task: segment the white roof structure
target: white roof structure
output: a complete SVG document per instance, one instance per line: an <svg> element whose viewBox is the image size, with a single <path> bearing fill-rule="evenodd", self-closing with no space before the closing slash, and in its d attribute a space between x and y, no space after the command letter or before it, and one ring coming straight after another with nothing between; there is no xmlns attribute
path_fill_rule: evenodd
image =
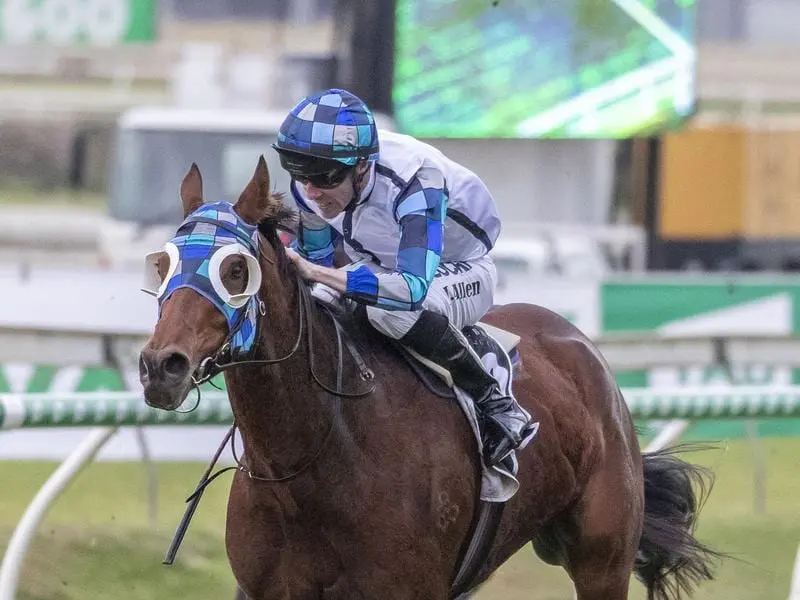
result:
<svg viewBox="0 0 800 600"><path fill-rule="evenodd" d="M174 106L140 106L126 111L119 119L120 129L171 131L191 131L237 133L256 133L273 134L277 131L289 110L238 108L186 108ZM391 118L381 113L375 113L377 126L381 129L395 130L396 126Z"/></svg>

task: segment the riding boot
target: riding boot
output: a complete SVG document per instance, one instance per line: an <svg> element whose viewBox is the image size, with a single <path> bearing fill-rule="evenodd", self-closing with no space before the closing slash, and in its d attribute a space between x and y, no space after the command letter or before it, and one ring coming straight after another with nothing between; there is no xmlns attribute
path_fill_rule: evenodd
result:
<svg viewBox="0 0 800 600"><path fill-rule="evenodd" d="M519 405L510 393L504 393L493 376L488 372L480 359L472 349L463 334L450 324L442 328L440 319L437 327L424 327L428 334L422 343L414 343L419 336L414 331L421 322L417 323L402 341L427 358L449 370L456 385L470 395L483 422L484 461L489 468L500 462L535 432L537 426ZM419 320L429 322L438 320L429 317ZM426 315L434 315L425 311ZM435 332L438 336L431 336Z"/></svg>

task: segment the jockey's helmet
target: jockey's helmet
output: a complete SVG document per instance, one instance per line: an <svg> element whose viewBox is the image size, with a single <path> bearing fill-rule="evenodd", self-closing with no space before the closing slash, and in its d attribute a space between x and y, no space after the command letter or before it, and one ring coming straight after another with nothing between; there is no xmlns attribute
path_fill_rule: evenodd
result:
<svg viewBox="0 0 800 600"><path fill-rule="evenodd" d="M360 160L375 161L379 158L379 144L377 128L373 114L362 100L350 92L340 89L329 89L304 98L290 112L281 125L277 139L273 146L279 153L282 166L293 176L309 176L330 170L332 166L355 166Z"/></svg>

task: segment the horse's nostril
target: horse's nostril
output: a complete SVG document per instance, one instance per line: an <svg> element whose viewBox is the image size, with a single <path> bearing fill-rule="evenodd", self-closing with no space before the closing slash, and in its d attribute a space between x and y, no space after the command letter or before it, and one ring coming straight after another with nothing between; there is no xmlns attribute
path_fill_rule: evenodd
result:
<svg viewBox="0 0 800 600"><path fill-rule="evenodd" d="M163 360L162 366L165 375L174 378L184 377L188 373L190 366L189 359L184 354L177 352L173 352Z"/></svg>
<svg viewBox="0 0 800 600"><path fill-rule="evenodd" d="M150 373L150 365L149 361L145 359L144 353L141 353L139 357L139 372L140 378L148 377Z"/></svg>

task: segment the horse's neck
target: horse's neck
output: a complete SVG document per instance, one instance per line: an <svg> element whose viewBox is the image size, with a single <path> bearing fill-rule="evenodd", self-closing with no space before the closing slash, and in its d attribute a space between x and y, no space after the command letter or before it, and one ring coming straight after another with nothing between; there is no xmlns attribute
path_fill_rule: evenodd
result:
<svg viewBox="0 0 800 600"><path fill-rule="evenodd" d="M243 439L248 462L254 471L267 470L279 475L292 470L305 461L325 438L335 416L333 399L314 383L309 371L309 359L307 343L309 325L314 329L315 357L318 363L330 363L322 352L328 347L332 334L329 323L315 311L302 313L309 308L300 306L303 300L296 283L276 276L267 278L265 273L264 301L266 310L260 326L257 358L275 360L289 356L278 364L262 367L245 366L233 369L226 378L235 418ZM303 317L302 332L298 331L301 313ZM299 345L293 353L299 335Z"/></svg>

